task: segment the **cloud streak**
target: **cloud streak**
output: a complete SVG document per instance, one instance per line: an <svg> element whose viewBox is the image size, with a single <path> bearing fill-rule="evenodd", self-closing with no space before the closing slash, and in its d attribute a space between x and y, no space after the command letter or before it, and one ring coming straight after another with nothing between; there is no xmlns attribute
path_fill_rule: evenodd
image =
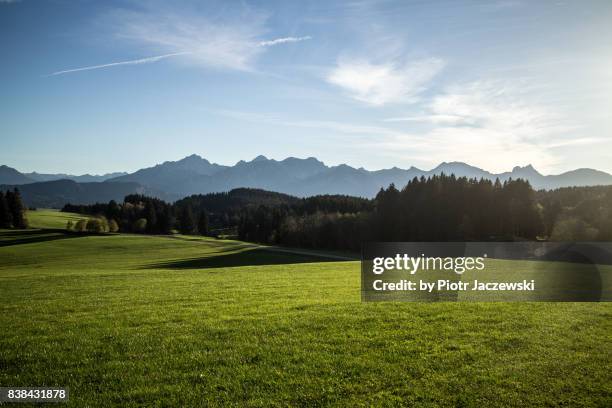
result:
<svg viewBox="0 0 612 408"><path fill-rule="evenodd" d="M128 65L137 65L157 62L171 57L189 54L191 52L178 52L133 60L131 60L111 63L91 66L77 68L65 70L54 72L46 76L54 76L77 72L84 71Z"/></svg>
<svg viewBox="0 0 612 408"><path fill-rule="evenodd" d="M259 113L216 109L209 112L238 120L248 121L254 123L261 123L282 126L312 129L316 129L349 135L361 136L371 140L377 140L377 138L394 138L411 137L412 141L416 143L426 141L426 138L418 135L410 135L405 132L399 131L388 127L362 124L350 122L323 120L310 120L288 119L276 114Z"/></svg>
<svg viewBox="0 0 612 408"><path fill-rule="evenodd" d="M428 114L426 115L415 116L401 117L395 117L389 118L382 120L385 122L405 122L428 123L436 124L455 125L466 125L470 126L476 124L472 118L464 116L451 114Z"/></svg>
<svg viewBox="0 0 612 408"><path fill-rule="evenodd" d="M215 69L245 71L253 71L255 62L260 55L266 52L267 48L282 44L294 43L310 40L311 36L295 37L291 36L268 39L263 38L268 31L267 24L268 15L246 6L240 13L225 14L218 10L202 14L195 13L184 10L147 9L136 12L123 10L113 13L108 24L113 30L116 37L120 40L133 43L137 46L148 48L160 54L181 51L189 51L182 60L185 64Z"/></svg>
<svg viewBox="0 0 612 408"><path fill-rule="evenodd" d="M178 52L143 58L139 59L124 61L110 63L64 70L59 71L46 75L48 77L72 73L120 66L131 65L139 65L157 62L171 57L197 54L195 51L181 51L183 52ZM301 41L309 40L313 37L307 36L302 37L287 37L270 40L262 41L257 44L257 46L268 47L286 43L300 42Z"/></svg>
<svg viewBox="0 0 612 408"><path fill-rule="evenodd" d="M292 43L305 41L310 40L313 38L310 36L304 36L302 37L288 37L280 38L272 40L261 41L258 45L263 47L272 46L285 43Z"/></svg>

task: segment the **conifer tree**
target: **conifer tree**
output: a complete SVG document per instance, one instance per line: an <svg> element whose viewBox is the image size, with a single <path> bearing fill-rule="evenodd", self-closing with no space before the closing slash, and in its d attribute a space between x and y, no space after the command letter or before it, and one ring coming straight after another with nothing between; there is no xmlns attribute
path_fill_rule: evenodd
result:
<svg viewBox="0 0 612 408"><path fill-rule="evenodd" d="M7 191L7 201L9 209L11 214L12 220L12 224L14 228L23 229L27 228L28 224L25 214L25 208L23 204L19 191L16 187L10 195Z"/></svg>
<svg viewBox="0 0 612 408"><path fill-rule="evenodd" d="M12 218L10 210L5 196L1 190L0 192L0 228L11 228L12 224Z"/></svg>
<svg viewBox="0 0 612 408"><path fill-rule="evenodd" d="M159 228L159 232L163 234L171 234L174 222L171 206L169 205L165 205L158 219Z"/></svg>
<svg viewBox="0 0 612 408"><path fill-rule="evenodd" d="M209 234L209 219L208 214L206 210L203 210L200 214L200 216L198 222L198 230L199 234L204 236Z"/></svg>
<svg viewBox="0 0 612 408"><path fill-rule="evenodd" d="M187 205L183 207L183 208L179 218L179 231L183 234L193 234L196 228L196 224L191 206Z"/></svg>
<svg viewBox="0 0 612 408"><path fill-rule="evenodd" d="M156 233L158 232L157 227L158 222L156 213L154 205L151 201L147 201L145 207L145 216L147 220L147 225L146 232L150 234Z"/></svg>

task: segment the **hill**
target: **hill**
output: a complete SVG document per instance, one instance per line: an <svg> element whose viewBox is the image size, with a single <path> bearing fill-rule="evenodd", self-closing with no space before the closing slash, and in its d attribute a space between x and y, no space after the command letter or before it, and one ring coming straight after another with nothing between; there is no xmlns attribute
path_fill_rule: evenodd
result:
<svg viewBox="0 0 612 408"><path fill-rule="evenodd" d="M36 172L26 173L22 173L15 169L4 165L0 165L0 185L18 185L38 182L62 180L70 180L83 183L88 182L99 182L125 175L128 173L122 172L116 172L99 175L83 174L85 175L74 175L62 173L55 174L49 173L40 173Z"/></svg>
<svg viewBox="0 0 612 408"><path fill-rule="evenodd" d="M116 172L99 175L83 174L85 175L74 175L61 173L57 174L49 174L33 172L31 173L25 173L23 174L34 181L50 181L66 179L67 180L71 180L77 182L99 182L114 178L118 177L128 174L124 172Z"/></svg>
<svg viewBox="0 0 612 408"><path fill-rule="evenodd" d="M39 229L46 229L65 230L67 225L68 221L75 223L80 220L88 217L87 215L65 212L53 209L45 209L37 208L39 209L27 211L27 216L30 228Z"/></svg>
<svg viewBox="0 0 612 408"><path fill-rule="evenodd" d="M22 184L31 183L35 181L13 168L9 167L5 165L0 165L0 185L6 184L7 185L18 185Z"/></svg>
<svg viewBox="0 0 612 408"><path fill-rule="evenodd" d="M57 181L38 182L20 185L0 185L0 190L12 189L18 187L25 204L30 207L60 208L67 203L80 204L92 204L98 202L107 202L111 200L122 201L126 195L133 194L156 193L136 183L119 182L89 183L79 183L69 180L55 180Z"/></svg>
<svg viewBox="0 0 612 408"><path fill-rule="evenodd" d="M282 205L290 205L298 203L300 199L290 195L268 191L260 189L240 188L228 192L216 193L210 193L203 195L193 195L179 200L175 203L178 208L188 204L195 209L205 209L210 212L240 211L248 207L266 206L271 207Z"/></svg>

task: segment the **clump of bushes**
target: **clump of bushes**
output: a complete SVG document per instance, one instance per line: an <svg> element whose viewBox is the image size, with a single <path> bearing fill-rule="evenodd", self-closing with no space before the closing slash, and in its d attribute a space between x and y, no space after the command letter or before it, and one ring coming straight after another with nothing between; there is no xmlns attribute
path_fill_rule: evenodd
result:
<svg viewBox="0 0 612 408"><path fill-rule="evenodd" d="M112 219L110 221L102 216L86 219L81 219L74 223L70 220L67 223L66 229L70 231L79 232L98 233L117 232L119 229L118 225L116 221Z"/></svg>

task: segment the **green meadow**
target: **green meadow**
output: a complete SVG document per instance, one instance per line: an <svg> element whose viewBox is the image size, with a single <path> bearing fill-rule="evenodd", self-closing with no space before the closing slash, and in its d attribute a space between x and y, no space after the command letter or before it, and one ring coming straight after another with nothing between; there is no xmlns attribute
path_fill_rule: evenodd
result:
<svg viewBox="0 0 612 408"><path fill-rule="evenodd" d="M38 209L37 211L28 211L28 220L31 227L41 229L65 229L69 221L75 224L78 220L90 218L88 216L80 214L61 212L59 210L49 209Z"/></svg>
<svg viewBox="0 0 612 408"><path fill-rule="evenodd" d="M360 299L360 266L358 261L339 261L308 250L295 253L234 241L182 236L151 236L122 234L82 235L57 230L82 216L45 211L29 212L31 226L41 228L22 231L0 230L0 386L62 386L71 388L69 406L409 406L439 407L612 406L612 303L362 303Z"/></svg>

